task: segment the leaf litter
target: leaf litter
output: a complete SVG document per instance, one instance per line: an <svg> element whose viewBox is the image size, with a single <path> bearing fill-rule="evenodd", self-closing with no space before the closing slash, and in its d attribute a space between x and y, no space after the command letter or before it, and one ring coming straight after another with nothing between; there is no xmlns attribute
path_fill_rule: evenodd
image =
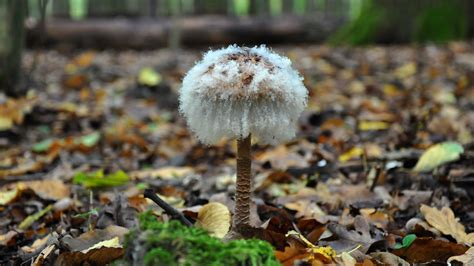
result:
<svg viewBox="0 0 474 266"><path fill-rule="evenodd" d="M454 42L444 45L338 48L324 46L276 47L278 51L287 55L302 74L310 94L309 107L300 118L297 138L283 146L254 146L253 174L256 185L253 202L252 235L274 245L276 258L284 265L298 263L356 265L462 262L468 265L472 262L474 150L474 77L471 66L464 62L474 54L472 43ZM11 262L18 265L31 259L35 265L64 264L105 264L125 256L124 235L136 226L139 214L151 209L162 222L175 219L142 195L149 187L185 215L194 225L221 239L229 230L235 189L235 146L226 141L211 147L200 144L177 113L177 90L184 74L201 55L198 51L184 50L178 54L165 50L152 51L100 51L40 52L32 76L31 92L23 98L0 97L0 264ZM31 67L34 52L26 52L24 68Z"/></svg>

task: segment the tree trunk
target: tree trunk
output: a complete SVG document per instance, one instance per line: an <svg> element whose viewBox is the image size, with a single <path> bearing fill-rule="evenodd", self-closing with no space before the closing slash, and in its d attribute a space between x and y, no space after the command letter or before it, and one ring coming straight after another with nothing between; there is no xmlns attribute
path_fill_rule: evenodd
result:
<svg viewBox="0 0 474 266"><path fill-rule="evenodd" d="M21 72L21 57L23 48L24 32L24 19L27 8L27 0L9 0L1 2L0 6L4 6L3 10L6 10L6 14L0 17L0 40L0 66L0 89L10 95L18 95L22 93L19 84Z"/></svg>
<svg viewBox="0 0 474 266"><path fill-rule="evenodd" d="M321 19L310 17L289 17L268 18L250 17L240 18L225 16L215 16L207 15L195 17L181 17L176 19L180 30L180 44L187 46L203 46L239 43L244 43L248 45L264 43L313 42L322 41L345 21L336 17ZM45 40L50 43L67 43L82 47L111 48L143 48L147 49L167 46L173 24L171 19L165 18L154 20L132 20L120 18L114 19L88 19L80 21L75 21L60 19L48 19L46 26ZM32 28L29 33L29 40L34 44L35 38L39 37L38 28Z"/></svg>

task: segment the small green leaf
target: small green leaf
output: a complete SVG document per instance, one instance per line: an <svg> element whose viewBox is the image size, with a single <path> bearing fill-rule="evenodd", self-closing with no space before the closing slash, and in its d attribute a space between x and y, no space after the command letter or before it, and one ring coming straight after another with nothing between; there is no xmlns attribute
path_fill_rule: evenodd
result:
<svg viewBox="0 0 474 266"><path fill-rule="evenodd" d="M118 186L128 183L129 179L128 175L124 172L120 170L114 173L108 175L104 175L103 170L99 170L92 173L87 174L82 172L76 173L73 179L73 183L84 185L85 187L92 188L107 187Z"/></svg>
<svg viewBox="0 0 474 266"><path fill-rule="evenodd" d="M32 151L40 153L40 152L44 152L48 151L50 147L51 147L54 142L54 140L52 139L48 139L41 141L33 145L32 150Z"/></svg>
<svg viewBox="0 0 474 266"><path fill-rule="evenodd" d="M156 86L160 83L162 79L161 75L152 68L150 67L145 67L140 70L138 77L138 83L142 85L149 86L151 87Z"/></svg>
<svg viewBox="0 0 474 266"><path fill-rule="evenodd" d="M91 147L95 146L100 140L101 136L99 132L93 132L93 133L83 136L79 138L79 142L85 146L90 148Z"/></svg>
<svg viewBox="0 0 474 266"><path fill-rule="evenodd" d="M416 235L414 234L407 234L403 239L401 244L396 242L395 249L407 248L415 241L416 237Z"/></svg>
<svg viewBox="0 0 474 266"><path fill-rule="evenodd" d="M444 142L435 145L426 150L420 158L417 163L413 170L417 172L427 172L431 171L437 167L449 162L455 161L459 159L461 154L464 152L462 145L456 142Z"/></svg>
<svg viewBox="0 0 474 266"><path fill-rule="evenodd" d="M136 188L142 190L149 188L149 187L148 183L138 183L137 185L136 183Z"/></svg>

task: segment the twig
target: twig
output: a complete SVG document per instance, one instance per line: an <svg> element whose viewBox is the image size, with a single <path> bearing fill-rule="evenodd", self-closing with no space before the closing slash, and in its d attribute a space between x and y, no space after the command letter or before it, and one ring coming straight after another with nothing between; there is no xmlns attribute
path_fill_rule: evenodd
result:
<svg viewBox="0 0 474 266"><path fill-rule="evenodd" d="M145 189L144 194L144 198L148 198L154 202L163 209L166 213L170 215L174 218L179 220L184 224L190 227L194 225L179 211L173 207L171 206L163 200L151 189Z"/></svg>

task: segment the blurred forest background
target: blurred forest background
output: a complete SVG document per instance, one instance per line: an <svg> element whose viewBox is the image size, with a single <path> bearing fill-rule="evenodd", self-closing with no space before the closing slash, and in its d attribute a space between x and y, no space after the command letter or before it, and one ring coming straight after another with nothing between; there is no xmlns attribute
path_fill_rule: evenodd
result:
<svg viewBox="0 0 474 266"><path fill-rule="evenodd" d="M202 46L235 43L250 45L264 43L322 43L360 45L375 43L438 42L464 39L474 35L474 15L474 2L467 0L306 0L140 0L136 1L120 0L105 0L99 1L78 0L1 0L0 5L0 86L11 95L19 79L21 51L25 40L28 47L44 47L48 45L58 44L63 47L144 48L151 49L159 47Z"/></svg>

